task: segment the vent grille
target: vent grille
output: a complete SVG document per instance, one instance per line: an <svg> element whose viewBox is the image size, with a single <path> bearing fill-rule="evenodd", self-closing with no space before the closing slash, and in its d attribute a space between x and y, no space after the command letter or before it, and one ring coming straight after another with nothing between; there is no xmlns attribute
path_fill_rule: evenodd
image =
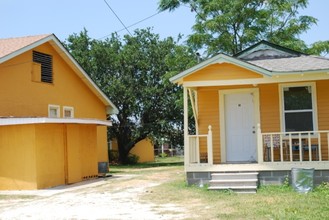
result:
<svg viewBox="0 0 329 220"><path fill-rule="evenodd" d="M52 56L50 55L34 51L33 52L33 62L40 63L41 65L41 80L42 82L51 83L53 82L52 65Z"/></svg>

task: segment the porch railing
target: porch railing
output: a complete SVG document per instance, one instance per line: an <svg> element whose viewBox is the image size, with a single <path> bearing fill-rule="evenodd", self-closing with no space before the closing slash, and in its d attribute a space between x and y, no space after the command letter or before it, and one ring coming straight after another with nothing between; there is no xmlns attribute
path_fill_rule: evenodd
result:
<svg viewBox="0 0 329 220"><path fill-rule="evenodd" d="M212 165L213 163L213 151L212 136L212 132L210 124L208 127L208 133L206 134L192 135L188 135L187 142L188 140L187 146L189 146L188 149L185 149L185 163L190 164L203 164Z"/></svg>
<svg viewBox="0 0 329 220"><path fill-rule="evenodd" d="M262 158L258 162L298 162L302 162L309 161L307 162L320 161L329 161L329 131L313 131L291 132L281 132L261 133L259 127L258 138L258 145L259 153L258 158Z"/></svg>

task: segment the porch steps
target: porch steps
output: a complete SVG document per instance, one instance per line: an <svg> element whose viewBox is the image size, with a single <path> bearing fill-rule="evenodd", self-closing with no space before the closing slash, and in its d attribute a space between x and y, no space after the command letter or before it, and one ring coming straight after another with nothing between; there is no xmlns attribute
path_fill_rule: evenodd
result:
<svg viewBox="0 0 329 220"><path fill-rule="evenodd" d="M230 173L212 173L211 175L212 179L209 181L209 185L208 189L211 190L232 190L233 192L240 193L256 193L257 189L258 181L258 172L244 172L242 173L232 172Z"/></svg>

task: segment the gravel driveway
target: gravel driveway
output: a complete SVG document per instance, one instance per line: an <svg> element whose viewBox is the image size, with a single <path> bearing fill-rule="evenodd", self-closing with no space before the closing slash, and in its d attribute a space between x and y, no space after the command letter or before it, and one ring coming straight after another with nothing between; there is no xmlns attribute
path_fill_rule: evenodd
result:
<svg viewBox="0 0 329 220"><path fill-rule="evenodd" d="M62 186L50 189L43 190L21 191L0 191L0 219L97 219L153 219L161 219L165 220L170 219L187 219L185 208L174 203L162 204L162 205L146 202L141 199L146 193L152 193L152 187L156 186L170 180L170 177L178 172L183 172L181 168L160 167L147 169L161 170L161 174L158 172L126 174L114 175L110 177L87 181L80 183L67 186Z"/></svg>

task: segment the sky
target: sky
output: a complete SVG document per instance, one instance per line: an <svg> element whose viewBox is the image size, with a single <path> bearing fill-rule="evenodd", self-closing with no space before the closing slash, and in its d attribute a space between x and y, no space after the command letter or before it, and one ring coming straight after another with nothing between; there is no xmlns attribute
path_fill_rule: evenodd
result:
<svg viewBox="0 0 329 220"><path fill-rule="evenodd" d="M85 27L89 36L94 39L103 39L112 33L117 31L121 36L128 33L115 15L108 6L108 4L124 24L133 33L136 28L140 29L149 27L153 28L153 33L159 34L161 38L172 36L176 38L180 32L185 37L192 33L191 27L193 26L195 19L195 14L187 7L181 7L172 12L164 12L158 13L158 0L107 0L107 5L105 0L0 0L0 38L5 38L54 33L61 41L66 40L70 34L81 32ZM308 8L302 11L301 14L310 15L318 19L318 24L314 26L306 33L300 36L308 44L321 40L329 40L329 19L326 15L329 7L329 0L309 0Z"/></svg>

